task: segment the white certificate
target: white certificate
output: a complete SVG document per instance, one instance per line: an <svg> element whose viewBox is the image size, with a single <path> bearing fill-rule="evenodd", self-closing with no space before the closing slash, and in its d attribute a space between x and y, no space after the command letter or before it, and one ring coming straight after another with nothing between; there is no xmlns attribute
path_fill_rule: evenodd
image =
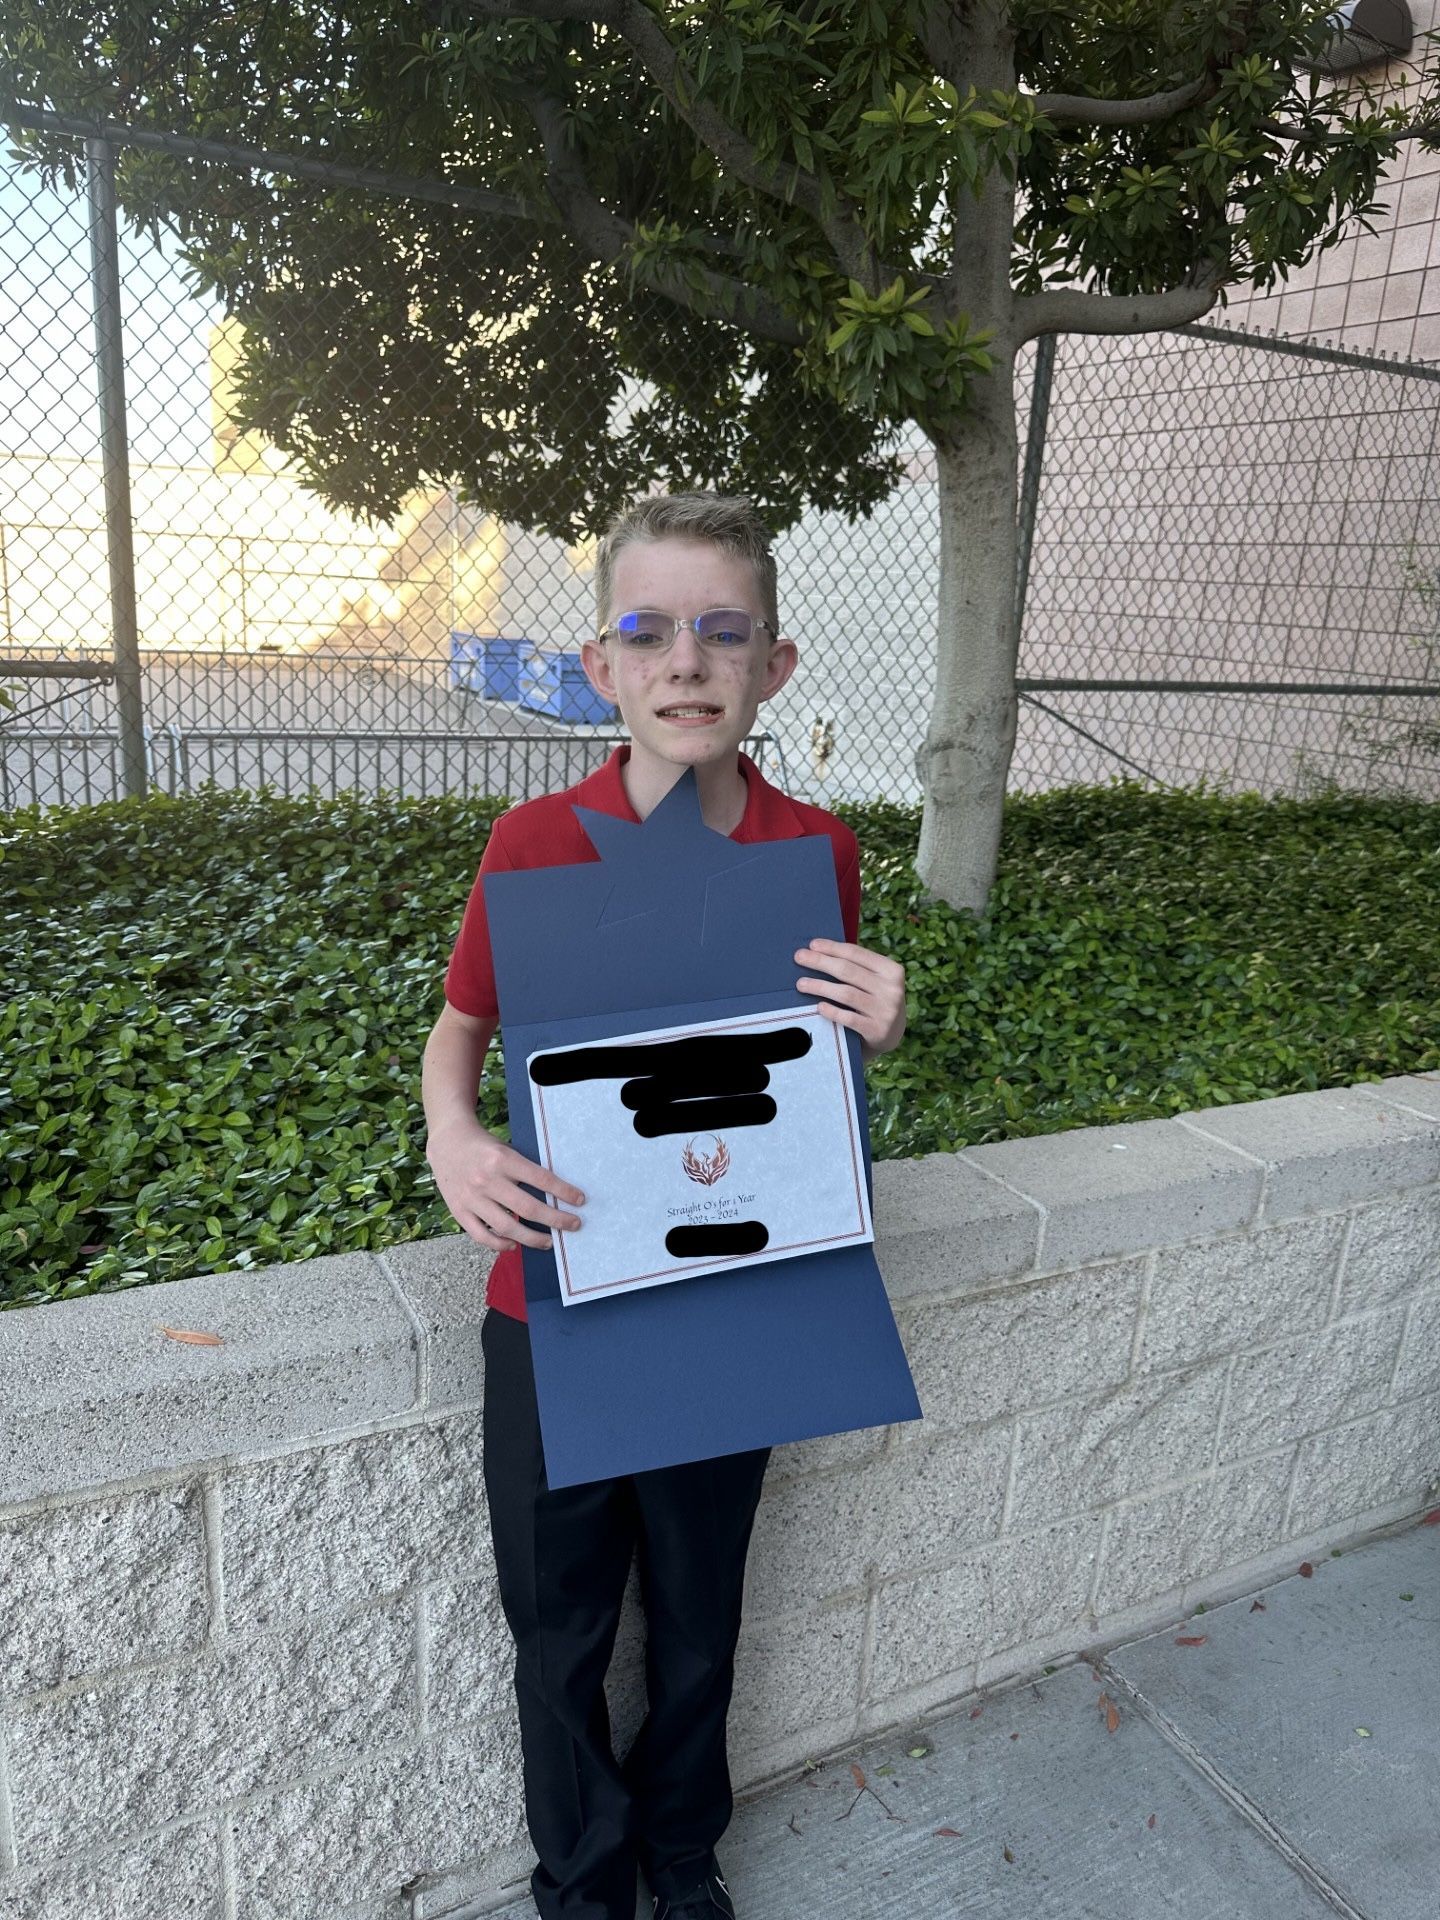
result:
<svg viewBox="0 0 1440 1920"><path fill-rule="evenodd" d="M585 1193L581 1230L553 1235L562 1301L569 1306L718 1269L759 1264L873 1239L859 1124L842 1029L811 1003L779 1011L638 1032L532 1053L526 1060L541 1162Z"/></svg>

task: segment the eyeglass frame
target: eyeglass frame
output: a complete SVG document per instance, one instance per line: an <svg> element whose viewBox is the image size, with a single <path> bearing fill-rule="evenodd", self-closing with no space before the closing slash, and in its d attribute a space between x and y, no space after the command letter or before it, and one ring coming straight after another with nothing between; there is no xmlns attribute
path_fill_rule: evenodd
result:
<svg viewBox="0 0 1440 1920"><path fill-rule="evenodd" d="M660 615L671 622L670 640L658 648L634 648L638 652L661 654L672 650L681 629L688 628L694 633L698 643L709 652L739 652L740 648L719 648L708 643L698 630L698 623L709 615L723 613L742 614L750 621L752 630L764 628L771 634L773 643L781 637L779 629L765 618L751 614L745 608L719 606L705 609L692 618L686 619L671 615L659 608L641 607L625 610L632 614L646 613ZM597 644L602 644L611 637L621 638L616 623L612 622L600 630L596 637ZM626 617L622 612L617 619Z"/></svg>

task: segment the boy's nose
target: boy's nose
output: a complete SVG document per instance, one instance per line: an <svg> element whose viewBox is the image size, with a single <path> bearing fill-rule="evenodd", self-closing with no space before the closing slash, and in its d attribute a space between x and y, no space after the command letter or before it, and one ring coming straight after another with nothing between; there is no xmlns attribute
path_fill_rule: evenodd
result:
<svg viewBox="0 0 1440 1920"><path fill-rule="evenodd" d="M708 656L705 648L690 628L684 627L677 634L668 655L668 666L671 677L693 677L697 671L708 671Z"/></svg>

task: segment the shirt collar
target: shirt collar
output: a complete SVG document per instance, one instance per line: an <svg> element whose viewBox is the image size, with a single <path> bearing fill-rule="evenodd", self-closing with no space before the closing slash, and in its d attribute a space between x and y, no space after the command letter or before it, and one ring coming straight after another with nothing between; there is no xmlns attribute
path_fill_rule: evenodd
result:
<svg viewBox="0 0 1440 1920"><path fill-rule="evenodd" d="M637 824L639 820L625 790L622 771L630 756L631 746L626 742L617 746L607 760L574 790L575 801ZM739 842L770 836L763 833L767 785L754 761L741 751L737 760L746 783L747 795L744 814L730 837Z"/></svg>

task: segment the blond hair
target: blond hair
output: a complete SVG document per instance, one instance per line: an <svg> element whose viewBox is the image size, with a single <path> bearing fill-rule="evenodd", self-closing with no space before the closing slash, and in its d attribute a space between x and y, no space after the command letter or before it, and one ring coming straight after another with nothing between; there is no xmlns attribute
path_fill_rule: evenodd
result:
<svg viewBox="0 0 1440 1920"><path fill-rule="evenodd" d="M608 526L597 544L594 572L598 628L603 629L614 610L611 606L615 559L624 547L636 541L680 538L708 543L731 557L747 560L753 569L765 618L778 631L777 571L768 528L748 498L696 490L644 496L619 513Z"/></svg>

